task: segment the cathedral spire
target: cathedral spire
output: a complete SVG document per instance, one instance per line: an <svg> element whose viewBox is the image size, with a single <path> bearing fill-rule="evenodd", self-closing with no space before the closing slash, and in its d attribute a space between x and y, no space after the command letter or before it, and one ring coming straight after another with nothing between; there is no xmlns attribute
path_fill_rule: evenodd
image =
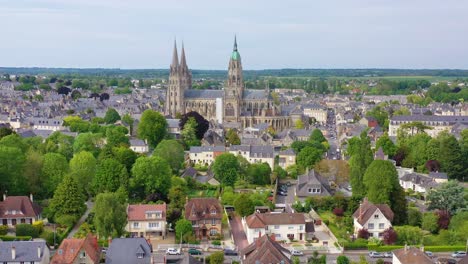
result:
<svg viewBox="0 0 468 264"><path fill-rule="evenodd" d="M178 56L177 49L176 40L174 40L174 46L173 57L171 65L171 68L177 68L179 64L178 61Z"/></svg>
<svg viewBox="0 0 468 264"><path fill-rule="evenodd" d="M183 69L188 68L186 61L184 46L184 44L182 41L181 59L180 64Z"/></svg>
<svg viewBox="0 0 468 264"><path fill-rule="evenodd" d="M235 34L234 42L234 46L233 51L238 51L237 47L237 43L236 36Z"/></svg>

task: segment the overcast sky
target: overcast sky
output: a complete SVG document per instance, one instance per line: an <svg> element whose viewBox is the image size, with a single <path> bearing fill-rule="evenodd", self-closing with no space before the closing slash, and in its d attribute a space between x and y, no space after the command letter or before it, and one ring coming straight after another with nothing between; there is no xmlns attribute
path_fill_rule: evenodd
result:
<svg viewBox="0 0 468 264"><path fill-rule="evenodd" d="M468 1L464 0L266 0L212 0L194 0L188 1L172 0L0 0L0 66L7 67L37 66L42 67L67 67L82 68L91 67L120 68L169 68L174 38L180 43L184 40L189 67L193 69L226 69L233 42L234 34L237 34L239 51L242 57L244 69L305 68L455 68L468 69Z"/></svg>

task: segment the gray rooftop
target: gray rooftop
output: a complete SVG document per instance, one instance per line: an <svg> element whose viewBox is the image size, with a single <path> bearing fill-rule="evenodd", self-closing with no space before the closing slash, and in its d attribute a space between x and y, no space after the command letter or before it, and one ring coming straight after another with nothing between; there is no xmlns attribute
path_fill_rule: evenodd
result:
<svg viewBox="0 0 468 264"><path fill-rule="evenodd" d="M106 259L105 263L114 264L147 264L151 263L151 250L150 246L147 241L143 238L117 238L113 239L106 253ZM138 258L136 253L143 253L143 258Z"/></svg>
<svg viewBox="0 0 468 264"><path fill-rule="evenodd" d="M0 242L0 262L2 263L6 262L13 263L12 254L12 247L14 247L16 252L16 258L14 259L15 263L25 262L29 263L34 262L38 263L41 262L44 256L44 252L47 248L46 247L45 241L6 241L4 242ZM41 257L38 256L38 248L42 249L41 250Z"/></svg>
<svg viewBox="0 0 468 264"><path fill-rule="evenodd" d="M190 148L190 153L194 153L211 152L223 152L225 151L225 147L223 146L193 146L191 147Z"/></svg>
<svg viewBox="0 0 468 264"><path fill-rule="evenodd" d="M248 100L260 100L265 99L265 100L269 98L269 94L264 90L244 90L243 95L243 99Z"/></svg>
<svg viewBox="0 0 468 264"><path fill-rule="evenodd" d="M224 94L224 91L222 90L201 90L189 89L184 91L184 96L186 99L195 98L215 99L216 98L223 98Z"/></svg>
<svg viewBox="0 0 468 264"><path fill-rule="evenodd" d="M411 115L407 116L393 116L390 121L410 121L408 122L416 121L437 122L447 122L454 123L459 122L464 123L468 123L468 116L445 116L425 115Z"/></svg>

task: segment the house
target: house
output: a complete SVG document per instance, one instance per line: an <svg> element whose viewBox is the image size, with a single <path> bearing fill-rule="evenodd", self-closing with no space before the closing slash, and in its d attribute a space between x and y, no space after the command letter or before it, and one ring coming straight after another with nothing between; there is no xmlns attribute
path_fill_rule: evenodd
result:
<svg viewBox="0 0 468 264"><path fill-rule="evenodd" d="M288 168L289 166L297 164L296 163L296 154L293 149L287 149L280 152L279 153L279 166L284 169Z"/></svg>
<svg viewBox="0 0 468 264"><path fill-rule="evenodd" d="M277 241L288 240L297 240L304 241L306 238L305 224L306 225L304 214L300 213L255 213L243 219L244 227L248 242L252 243L264 234L270 235L274 234Z"/></svg>
<svg viewBox="0 0 468 264"><path fill-rule="evenodd" d="M303 111L304 115L309 117L310 118L314 118L318 123L325 124L327 120L327 109L324 107L320 105L316 104L307 104L303 105Z"/></svg>
<svg viewBox="0 0 468 264"><path fill-rule="evenodd" d="M410 247L405 245L405 247L400 249L394 250L393 252L393 256L392 263L395 264L412 264L416 263L421 264L430 264L434 263L432 259L424 253L424 248L418 249L419 248Z"/></svg>
<svg viewBox="0 0 468 264"><path fill-rule="evenodd" d="M441 184L438 182L433 178L427 175L416 173L409 173L402 176L399 180L399 182L402 187L403 188L407 190L410 189L416 192L423 193L425 193L434 188L438 187Z"/></svg>
<svg viewBox="0 0 468 264"><path fill-rule="evenodd" d="M127 220L126 231L130 233L132 237L142 237L149 238L157 236L165 237L166 233L166 204L165 203L161 204L140 204L128 205L127 210Z"/></svg>
<svg viewBox="0 0 468 264"><path fill-rule="evenodd" d="M180 138L180 129L179 125L180 119L173 119L167 118L166 120L168 124L168 134L172 136L177 139L178 138Z"/></svg>
<svg viewBox="0 0 468 264"><path fill-rule="evenodd" d="M187 253L183 253L180 255L167 255L163 257L161 261L155 261L155 264L202 264L202 262L198 260L194 257L191 255Z"/></svg>
<svg viewBox="0 0 468 264"><path fill-rule="evenodd" d="M50 253L49 249L44 241L0 241L0 263L7 264L31 263L38 264L46 264L50 263Z"/></svg>
<svg viewBox="0 0 468 264"><path fill-rule="evenodd" d="M272 170L274 167L274 161L275 157L274 152L274 148L271 146L246 145L245 145L232 145L229 149L229 153L236 155L239 155L245 158L250 163L267 163Z"/></svg>
<svg viewBox="0 0 468 264"><path fill-rule="evenodd" d="M76 263L85 264L95 264L100 263L101 250L97 242L97 238L90 234L85 238L81 239L73 238L68 238L63 240L55 254L52 259L50 263L53 264L72 264Z"/></svg>
<svg viewBox="0 0 468 264"><path fill-rule="evenodd" d="M106 253L105 263L110 264L149 264L153 263L152 258L152 248L146 239L142 238L117 238L112 240Z"/></svg>
<svg viewBox="0 0 468 264"><path fill-rule="evenodd" d="M443 183L448 181L448 177L447 173L439 172L430 172L429 175L429 177L433 178L437 183Z"/></svg>
<svg viewBox="0 0 468 264"><path fill-rule="evenodd" d="M205 132L204 136L201 141L203 147L204 146L223 146L225 145L225 141L223 137L221 136L215 131L211 129L210 129Z"/></svg>
<svg viewBox="0 0 468 264"><path fill-rule="evenodd" d="M290 259L291 254L290 251L282 247L275 239L274 235L264 235L240 251L242 264L291 264L292 262Z"/></svg>
<svg viewBox="0 0 468 264"><path fill-rule="evenodd" d="M358 209L354 212L353 216L354 228L354 233L357 234L359 230L363 229L367 229L371 236L376 238L380 238L385 230L391 227L394 215L393 211L392 211L388 205L384 204L377 204L375 205L367 200L365 197Z"/></svg>
<svg viewBox="0 0 468 264"><path fill-rule="evenodd" d="M196 164L206 166L210 166L214 161L216 157L224 153L225 153L226 150L224 146L192 146L191 148L190 146L189 157L190 161L192 164Z"/></svg>
<svg viewBox="0 0 468 264"><path fill-rule="evenodd" d="M298 182L295 189L295 195L298 197L325 196L329 196L333 194L332 190L330 186L329 181L314 170L309 170L305 174L298 177Z"/></svg>
<svg viewBox="0 0 468 264"><path fill-rule="evenodd" d="M148 153L149 151L149 147L147 143L143 140L139 139L130 139L129 141L130 145L130 149L137 153Z"/></svg>
<svg viewBox="0 0 468 264"><path fill-rule="evenodd" d="M197 238L202 239L210 237L216 237L222 234L222 229L221 224L223 213L223 208L220 203L218 199L214 198L192 198L186 202L185 209L185 219L191 221L194 233Z"/></svg>
<svg viewBox="0 0 468 264"><path fill-rule="evenodd" d="M37 221L42 219L41 213L42 209L40 206L33 202L33 196L28 197L26 196L9 196L7 197L5 193L3 196L3 200L0 204L0 225L6 225L13 228L16 224L23 223L31 224Z"/></svg>
<svg viewBox="0 0 468 264"><path fill-rule="evenodd" d="M398 129L404 124L407 124L413 122L420 122L427 126L432 128L424 131L431 137L436 137L439 133L445 130L451 131L454 126L458 124L464 125L468 125L468 116L447 116L425 115L412 115L408 116L394 116L390 119L389 130L389 136L397 136ZM412 130L414 131L408 130L409 134L416 133L416 129Z"/></svg>

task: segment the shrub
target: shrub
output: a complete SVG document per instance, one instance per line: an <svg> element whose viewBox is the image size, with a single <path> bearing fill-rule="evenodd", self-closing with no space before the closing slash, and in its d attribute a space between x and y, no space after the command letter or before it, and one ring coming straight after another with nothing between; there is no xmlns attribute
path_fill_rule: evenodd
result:
<svg viewBox="0 0 468 264"><path fill-rule="evenodd" d="M448 228L450 221L450 215L448 211L443 210L439 210L437 213L438 219L437 221L439 229L448 229Z"/></svg>
<svg viewBox="0 0 468 264"><path fill-rule="evenodd" d="M340 264L349 264L350 262L349 258L343 255L339 256L338 255L337 262L335 263Z"/></svg>
<svg viewBox="0 0 468 264"><path fill-rule="evenodd" d="M333 210L333 214L336 216L341 217L344 215L344 210L341 208L334 208Z"/></svg>
<svg viewBox="0 0 468 264"><path fill-rule="evenodd" d="M353 242L348 242L344 243L344 249L347 250L356 250L367 249L368 247L367 242L360 242L357 241Z"/></svg>
<svg viewBox="0 0 468 264"><path fill-rule="evenodd" d="M425 250L433 252L444 252L461 251L465 251L466 249L466 245L455 245L453 246L425 246Z"/></svg>
<svg viewBox="0 0 468 264"><path fill-rule="evenodd" d="M16 227L16 235L19 236L30 236L34 238L40 237L39 236L39 234L38 229L29 224L17 224Z"/></svg>
<svg viewBox="0 0 468 264"><path fill-rule="evenodd" d="M58 224L64 226L72 228L73 226L77 220L76 216L72 215L64 215L60 216L55 219Z"/></svg>
<svg viewBox="0 0 468 264"><path fill-rule="evenodd" d="M328 226L330 223L328 219L324 219L326 220L323 220L323 223Z"/></svg>
<svg viewBox="0 0 468 264"><path fill-rule="evenodd" d="M40 234L43 232L44 228L44 226L43 221L35 221L32 225L33 227L37 229L39 235Z"/></svg>
<svg viewBox="0 0 468 264"><path fill-rule="evenodd" d="M369 245L367 249L370 251L386 252L391 251L397 249L403 248L405 246L397 245L389 245L385 246Z"/></svg>
<svg viewBox="0 0 468 264"><path fill-rule="evenodd" d="M363 229L358 230L358 235L357 233L358 238L367 239L370 237L370 234L367 229L363 228Z"/></svg>
<svg viewBox="0 0 468 264"><path fill-rule="evenodd" d="M4 225L0 225L0 235L4 236L5 235L7 234L8 230L8 226Z"/></svg>
<svg viewBox="0 0 468 264"><path fill-rule="evenodd" d="M0 240L3 241L28 241L32 240L32 237L30 236L0 236Z"/></svg>
<svg viewBox="0 0 468 264"><path fill-rule="evenodd" d="M220 246L221 245L221 241L219 240L214 240L213 242L212 240L212 245L216 246Z"/></svg>
<svg viewBox="0 0 468 264"><path fill-rule="evenodd" d="M394 244L397 240L397 234L393 228L391 227L385 230L384 229L383 236L383 240L386 245L390 245Z"/></svg>

